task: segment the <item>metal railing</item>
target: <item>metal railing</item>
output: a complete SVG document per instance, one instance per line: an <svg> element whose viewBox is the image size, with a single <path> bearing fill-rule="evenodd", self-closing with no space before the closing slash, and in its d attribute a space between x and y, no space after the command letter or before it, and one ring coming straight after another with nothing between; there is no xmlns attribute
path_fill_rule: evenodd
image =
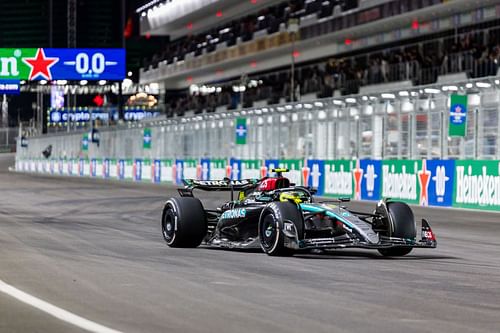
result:
<svg viewBox="0 0 500 333"><path fill-rule="evenodd" d="M343 98L322 99L311 102L293 103L229 112L206 114L173 119L161 119L128 124L124 127L102 129L100 135L100 145L90 144L88 151L81 150L82 133L38 137L30 139L28 148L19 148L19 157L38 157L49 144L53 146L53 156L73 158L83 156L114 158L226 158L233 157L249 159L289 158L350 159L356 158L391 159L500 159L500 116L500 76L481 80L472 80L447 86L431 85L417 87L411 90L372 94L367 96L353 95ZM448 137L450 97L452 93L469 94L467 129L466 137ZM247 139L245 145L236 145L236 118L247 118ZM143 149L144 128L151 129L151 148Z"/></svg>

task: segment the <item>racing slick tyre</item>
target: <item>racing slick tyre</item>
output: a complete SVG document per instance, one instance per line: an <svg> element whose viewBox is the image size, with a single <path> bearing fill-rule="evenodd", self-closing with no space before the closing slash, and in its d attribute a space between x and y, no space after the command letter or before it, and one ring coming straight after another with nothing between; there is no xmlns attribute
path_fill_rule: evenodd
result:
<svg viewBox="0 0 500 333"><path fill-rule="evenodd" d="M270 204L262 211L259 222L259 236L261 247L265 253L271 256L288 256L293 255L293 250L285 246L285 236L283 232L285 222L289 222L294 225L299 240L303 239L304 235L304 227L303 216L297 205L290 202L275 202Z"/></svg>
<svg viewBox="0 0 500 333"><path fill-rule="evenodd" d="M388 218L388 232L387 236L408 239L416 239L416 227L414 215L410 207L404 203L400 202L387 202L387 209L390 216ZM391 248L381 249L377 250L384 256L404 256L412 251L412 247L393 247Z"/></svg>
<svg viewBox="0 0 500 333"><path fill-rule="evenodd" d="M170 198L165 204L162 216L162 234L168 246L179 248L193 248L200 245L207 233L207 223L204 209L199 199L190 197L183 197L179 198Z"/></svg>

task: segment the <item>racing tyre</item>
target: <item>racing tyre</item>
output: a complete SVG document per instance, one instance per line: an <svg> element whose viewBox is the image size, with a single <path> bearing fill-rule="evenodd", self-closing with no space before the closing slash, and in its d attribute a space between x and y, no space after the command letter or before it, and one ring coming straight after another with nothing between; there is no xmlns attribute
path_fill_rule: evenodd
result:
<svg viewBox="0 0 500 333"><path fill-rule="evenodd" d="M165 204L162 216L162 234L168 246L179 248L193 248L199 246L207 234L207 223L204 209L199 199L190 197L183 197L179 198L170 198Z"/></svg>
<svg viewBox="0 0 500 333"><path fill-rule="evenodd" d="M388 235L386 236L401 238L412 239L416 239L416 227L414 215L410 207L404 203L400 202L387 202L387 209L390 216L388 218ZM412 247L392 247L394 248L381 249L377 250L384 256L404 256L412 251Z"/></svg>
<svg viewBox="0 0 500 333"><path fill-rule="evenodd" d="M261 215L259 223L259 236L261 247L266 254L273 256L288 256L293 255L293 250L285 246L285 236L283 233L284 223L289 222L293 224L299 240L303 239L304 231L304 225L302 213L295 204L288 202L274 202L264 209Z"/></svg>

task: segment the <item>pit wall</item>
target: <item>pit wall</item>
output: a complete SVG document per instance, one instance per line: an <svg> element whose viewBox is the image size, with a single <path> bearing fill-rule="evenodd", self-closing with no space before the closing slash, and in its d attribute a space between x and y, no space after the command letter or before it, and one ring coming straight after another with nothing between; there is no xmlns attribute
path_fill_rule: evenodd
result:
<svg viewBox="0 0 500 333"><path fill-rule="evenodd" d="M203 180L228 178L236 180L246 178L258 178L270 175L270 170L276 167L283 167L291 169L287 176L298 185L311 186L318 189L318 195L337 197L347 197L359 200L378 200L382 198L390 198L417 205L479 209L500 211L500 161L444 160L310 160L295 159L285 160L272 159L266 160L222 159L163 159L131 158L126 159L112 158L59 158L43 159L17 156L15 167L17 171L53 175L109 179L123 181L144 182L181 185L181 178L191 178Z"/></svg>

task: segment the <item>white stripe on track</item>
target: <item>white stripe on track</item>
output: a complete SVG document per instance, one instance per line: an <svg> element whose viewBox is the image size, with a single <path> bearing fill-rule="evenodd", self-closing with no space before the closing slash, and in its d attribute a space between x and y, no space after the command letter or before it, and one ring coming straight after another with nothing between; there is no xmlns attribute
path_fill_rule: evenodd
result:
<svg viewBox="0 0 500 333"><path fill-rule="evenodd" d="M0 280L0 292L4 293L20 301L38 309L56 318L90 332L99 333L121 333L121 332L96 323L67 311L26 293Z"/></svg>

